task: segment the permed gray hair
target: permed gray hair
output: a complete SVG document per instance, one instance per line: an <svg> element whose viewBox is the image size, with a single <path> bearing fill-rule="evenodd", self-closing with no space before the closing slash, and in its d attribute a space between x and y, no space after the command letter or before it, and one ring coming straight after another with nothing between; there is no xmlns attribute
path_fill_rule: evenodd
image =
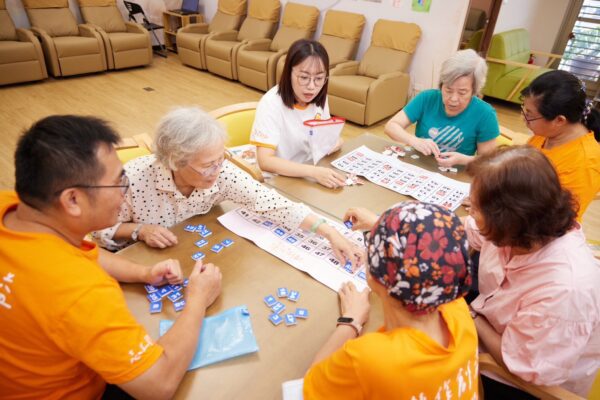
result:
<svg viewBox="0 0 600 400"><path fill-rule="evenodd" d="M472 49L465 49L457 52L452 56L443 62L440 75L440 88L444 85L450 85L459 78L465 76L473 76L473 95L479 96L485 84L487 75L488 68L485 60L481 57Z"/></svg>
<svg viewBox="0 0 600 400"><path fill-rule="evenodd" d="M190 160L201 150L219 142L225 143L227 139L227 134L223 126L207 113L197 107L177 107L164 116L159 123L156 132L154 144L154 151L159 162L172 170L177 170L186 166Z"/></svg>

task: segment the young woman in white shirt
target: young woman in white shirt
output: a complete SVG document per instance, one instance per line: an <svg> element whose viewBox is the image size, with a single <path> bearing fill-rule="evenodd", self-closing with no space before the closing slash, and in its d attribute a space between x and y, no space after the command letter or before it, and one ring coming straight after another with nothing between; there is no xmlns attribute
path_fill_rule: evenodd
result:
<svg viewBox="0 0 600 400"><path fill-rule="evenodd" d="M328 168L317 166L318 159L314 159L311 147L310 129L303 125L306 120L330 119L327 97L327 84L329 72L329 59L326 50L319 42L305 39L293 43L288 53L280 82L266 93L259 102L251 135L251 142L257 146L257 157L260 168L265 171L287 176L310 178L329 188L336 188L344 185L345 177L340 173ZM325 149L324 154L329 154L339 150L342 142L338 134L336 138L327 138L319 143L327 142L331 149Z"/></svg>

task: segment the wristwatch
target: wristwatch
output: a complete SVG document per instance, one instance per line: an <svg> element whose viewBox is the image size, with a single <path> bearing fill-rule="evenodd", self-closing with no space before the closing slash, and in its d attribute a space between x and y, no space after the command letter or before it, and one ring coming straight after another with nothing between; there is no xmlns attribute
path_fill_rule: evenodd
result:
<svg viewBox="0 0 600 400"><path fill-rule="evenodd" d="M135 228L133 232L131 234L131 239L134 241L138 241L138 238L139 232L142 226L142 224L138 224Z"/></svg>
<svg viewBox="0 0 600 400"><path fill-rule="evenodd" d="M344 316L337 318L337 322L336 326L342 325L346 325L350 326L356 330L357 336L360 336L363 326L354 321L354 319L350 317L342 317Z"/></svg>

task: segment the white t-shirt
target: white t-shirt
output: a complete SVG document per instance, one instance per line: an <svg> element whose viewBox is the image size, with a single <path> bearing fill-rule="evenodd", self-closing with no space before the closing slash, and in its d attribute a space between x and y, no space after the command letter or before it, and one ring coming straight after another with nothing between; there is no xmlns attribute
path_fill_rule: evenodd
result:
<svg viewBox="0 0 600 400"><path fill-rule="evenodd" d="M274 86L261 99L258 104L250 139L251 143L261 147L266 147L274 149L277 157L300 163L316 164L319 160L314 160L311 145L311 128L302 125L306 121L316 119L330 119L328 102L326 101L324 109L311 102L305 109L295 106L292 110L286 106L277 92L279 86ZM332 145L330 151L334 147L339 137L339 132Z"/></svg>

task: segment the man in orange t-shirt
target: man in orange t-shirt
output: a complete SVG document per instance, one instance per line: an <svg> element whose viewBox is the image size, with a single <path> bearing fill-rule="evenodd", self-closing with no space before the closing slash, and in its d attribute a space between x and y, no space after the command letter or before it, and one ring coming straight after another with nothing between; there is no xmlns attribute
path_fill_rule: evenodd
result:
<svg viewBox="0 0 600 400"><path fill-rule="evenodd" d="M101 120L92 117L52 116L38 121L20 138L15 155L16 192L0 192L0 367L0 392L2 398L89 399L118 394L123 396L168 398L173 395L193 356L205 311L219 294L221 277L218 267L199 263L191 274L186 292L187 304L171 330L155 343L127 309L123 294L117 282L178 283L183 279L178 261L167 260L150 267L137 264L97 248L95 244L82 240L88 232L114 225L129 182L113 148L119 137Z"/></svg>

